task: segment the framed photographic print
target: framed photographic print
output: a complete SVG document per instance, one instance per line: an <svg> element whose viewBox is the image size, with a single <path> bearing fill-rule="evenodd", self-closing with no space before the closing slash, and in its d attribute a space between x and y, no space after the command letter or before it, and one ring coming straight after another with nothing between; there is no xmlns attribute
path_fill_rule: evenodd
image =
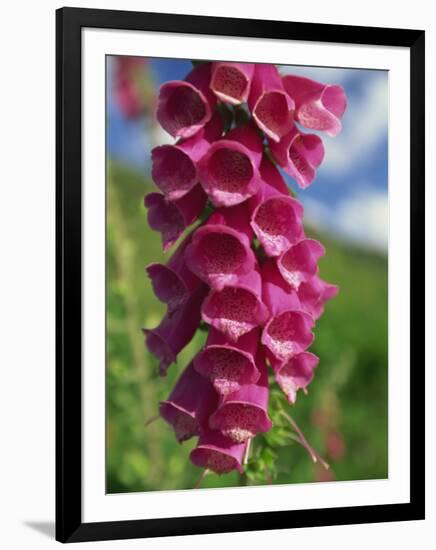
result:
<svg viewBox="0 0 436 550"><path fill-rule="evenodd" d="M424 518L424 31L65 8L57 10L57 540L66 542L420 519Z"/></svg>

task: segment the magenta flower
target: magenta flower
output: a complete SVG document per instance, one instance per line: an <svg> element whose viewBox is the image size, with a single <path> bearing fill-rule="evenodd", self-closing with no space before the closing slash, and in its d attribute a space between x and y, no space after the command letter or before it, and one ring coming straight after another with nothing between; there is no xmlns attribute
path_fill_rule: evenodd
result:
<svg viewBox="0 0 436 550"><path fill-rule="evenodd" d="M228 341L223 333L211 327L205 347L194 360L194 366L199 373L210 379L217 392L224 395L237 391L241 385L256 383L259 378L260 374L256 366L255 359L259 341L259 330L255 329L240 337L236 343Z"/></svg>
<svg viewBox="0 0 436 550"><path fill-rule="evenodd" d="M253 126L245 125L230 130L223 138L213 143L198 164L199 175L200 181L214 206L219 207L227 207L241 203L258 191L260 184L259 166L261 161L263 148L262 140Z"/></svg>
<svg viewBox="0 0 436 550"><path fill-rule="evenodd" d="M280 274L275 261L271 259L266 261L262 269L263 289L262 297L270 312L270 319L264 327L261 340L268 350L268 356L283 362L289 360L292 356L302 352L312 344L314 336L311 330L314 324L312 316L302 309L297 293L291 290Z"/></svg>
<svg viewBox="0 0 436 550"><path fill-rule="evenodd" d="M206 285L202 285L191 293L185 304L174 311L168 311L159 326L154 329L143 329L145 336L145 342L150 352L160 360L159 367L159 374L164 377L170 364L176 361L177 356L184 347L190 342L198 327L201 316L201 306L207 291Z"/></svg>
<svg viewBox="0 0 436 550"><path fill-rule="evenodd" d="M300 132L295 124L290 131L277 144L272 140L269 141L271 151L277 163L290 175L294 178L299 186L304 189L312 183L316 174L316 170L321 163L324 157L324 147L321 138L314 134L307 134Z"/></svg>
<svg viewBox="0 0 436 550"><path fill-rule="evenodd" d="M231 208L216 210L210 217L207 222L193 233L192 242L186 252L186 260L189 267L198 277L216 290L222 289L225 285L238 283L239 277L253 270L256 260L250 245L252 237L252 231L249 223L247 210L245 205L239 205Z"/></svg>
<svg viewBox="0 0 436 550"><path fill-rule="evenodd" d="M276 256L281 254L293 244L302 238L303 234L302 220L303 216L303 207L298 201L290 197L288 188L279 172L268 158L264 156L260 168L262 182L259 192L249 200L249 207L251 211L251 225L267 256Z"/></svg>
<svg viewBox="0 0 436 550"><path fill-rule="evenodd" d="M287 134L291 129L293 124L293 114L295 106L293 99L286 92L277 69L274 65L266 64L256 64L251 86L251 90L248 100L248 104L254 120L260 129L271 139L275 142L279 142L283 136Z"/></svg>
<svg viewBox="0 0 436 550"><path fill-rule="evenodd" d="M268 318L268 310L261 300L262 288L262 283L259 271L257 267L248 273L239 277L238 283L231 286L226 286L221 290L212 290L204 301L201 312L203 321L225 334L227 338L234 342L254 328L264 325Z"/></svg>
<svg viewBox="0 0 436 550"><path fill-rule="evenodd" d="M160 402L160 414L165 421L173 427L177 440L180 442L187 440L194 436L198 436L202 431L204 426L207 426L209 416L217 405L217 395L209 381L196 372L191 362L183 372L176 383L168 399Z"/></svg>
<svg viewBox="0 0 436 550"><path fill-rule="evenodd" d="M146 106L143 95L137 82L137 73L145 69L145 63L143 58L127 56L116 56L114 66L114 81L115 87L114 94L119 107L125 117L129 119L134 119L140 117L144 112Z"/></svg>
<svg viewBox="0 0 436 550"><path fill-rule="evenodd" d="M325 131L329 136L334 137L342 130L341 118L346 110L347 102L346 96L342 87L338 85L330 85L322 84L308 78L294 75L288 75L282 78L284 86L287 92L295 101L295 117L298 122L307 128L315 130Z"/></svg>
<svg viewBox="0 0 436 550"><path fill-rule="evenodd" d="M318 259L325 254L325 249L318 241L306 238L291 247L280 256L277 261L278 268L282 276L290 286L297 290L302 282L307 282L318 273Z"/></svg>
<svg viewBox="0 0 436 550"><path fill-rule="evenodd" d="M242 386L235 392L222 396L218 408L210 417L209 424L211 428L221 431L221 433L236 442L241 443L253 438L257 433L270 431L272 423L268 415L268 402L269 394L268 375L263 352L259 351L256 358L257 367L260 372L260 378L256 383Z"/></svg>
<svg viewBox="0 0 436 550"><path fill-rule="evenodd" d="M325 303L336 296L339 291L339 286L331 284L324 281L317 276L314 276L307 282L301 284L298 290L298 295L303 309L306 311L316 320L320 318L324 311Z"/></svg>
<svg viewBox="0 0 436 550"><path fill-rule="evenodd" d="M171 248L187 227L197 220L206 205L207 197L201 185L197 184L185 195L181 198L173 201L169 200L162 194L153 192L146 195L143 202L148 209L147 219L150 226L153 230L161 233L162 247L165 252Z"/></svg>
<svg viewBox="0 0 436 550"><path fill-rule="evenodd" d="M210 121L190 138L180 140L174 145L162 145L152 149L152 179L169 200L180 199L190 192L199 181L197 163L207 152L211 144L221 136L223 128L221 118L217 112Z"/></svg>
<svg viewBox="0 0 436 550"><path fill-rule="evenodd" d="M193 464L220 474L243 470L252 438L273 428L268 413L269 388L266 358L272 366L276 381L291 404L295 403L299 389L305 393L314 376L319 359L307 350L314 338L312 330L327 301L338 292L338 287L322 281L318 275L318 261L325 251L321 243L306 237L303 225L303 206L292 195L278 167L290 174L302 189L311 184L324 157L323 143L317 135L302 133L295 123L336 135L340 130L346 99L342 89L297 77L282 78L274 65L226 62L214 62L197 66L185 80L166 83L160 89L157 117L164 129L179 140L173 145L163 145L152 150L152 177L162 193L150 193L145 198L150 226L161 233L164 251L170 248L192 223L200 219L166 264L154 263L146 268L156 295L167 307L166 314L157 328L144 330L146 346L159 359L161 376L192 338L202 321L208 325L207 341L180 377L168 399L160 403L160 414L172 427L179 442L199 435L198 444L189 455ZM296 426L301 443L315 456ZM249 122L238 126L242 113L248 116ZM231 129L223 135L223 116ZM249 112L236 106L248 102ZM254 458L260 455L256 438ZM208 218L202 220L207 207Z"/></svg>
<svg viewBox="0 0 436 550"><path fill-rule="evenodd" d="M200 436L197 447L192 450L190 457L193 464L201 468L210 470L220 475L236 470L240 473L244 473L242 464L246 448L246 443L236 443L230 439L224 436L218 431L207 431Z"/></svg>
<svg viewBox="0 0 436 550"><path fill-rule="evenodd" d="M135 119L142 115L144 110L144 103L135 83L129 78L118 80L115 94L118 105L125 117L129 119Z"/></svg>
<svg viewBox="0 0 436 550"><path fill-rule="evenodd" d="M337 461L342 459L346 453L346 446L345 441L341 433L337 430L333 429L334 430L329 430L325 436L325 445L328 456L330 456L332 460Z"/></svg>
<svg viewBox="0 0 436 550"><path fill-rule="evenodd" d="M247 101L254 70L254 64L248 63L216 62L212 64L211 88L220 100L231 105L237 105Z"/></svg>
<svg viewBox="0 0 436 550"><path fill-rule="evenodd" d="M202 63L191 71L184 81L168 81L160 87L156 118L163 128L174 137L188 138L193 135L211 119L216 102L216 97L209 87L211 72L210 63Z"/></svg>
<svg viewBox="0 0 436 550"><path fill-rule="evenodd" d="M170 259L166 265L159 263L152 263L146 267L146 271L151 280L154 293L159 300L167 305L169 312L174 312L185 304L193 292L202 284L199 278L188 269L185 260L185 251L191 240L189 236L179 247Z"/></svg>
<svg viewBox="0 0 436 550"><path fill-rule="evenodd" d="M297 396L297 391L301 389L305 390L312 380L314 376L314 370L317 366L319 362L319 358L310 352L302 352L292 357L284 363L273 358L271 362L275 375L276 381L287 397L290 404L295 404Z"/></svg>

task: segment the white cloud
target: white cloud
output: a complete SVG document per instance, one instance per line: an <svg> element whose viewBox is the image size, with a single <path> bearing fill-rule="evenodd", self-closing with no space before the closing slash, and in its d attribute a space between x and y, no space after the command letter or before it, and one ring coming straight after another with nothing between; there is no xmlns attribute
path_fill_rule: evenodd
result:
<svg viewBox="0 0 436 550"><path fill-rule="evenodd" d="M328 206L314 199L305 199L304 204L307 221L313 226L323 230L327 230L347 241L355 243L365 247L382 251L387 251L388 243L389 216L388 207L388 195L361 185L357 191L334 206Z"/></svg>
<svg viewBox="0 0 436 550"><path fill-rule="evenodd" d="M159 145L174 144L176 140L169 134L158 124L154 124L151 128L151 136L150 134L151 143L153 147Z"/></svg>
<svg viewBox="0 0 436 550"><path fill-rule="evenodd" d="M388 241L388 229L389 225L388 198L387 194L379 192L371 191L367 193L361 192L341 202L338 209L337 220L337 226L340 232L347 235L349 239L365 244L369 247L387 251Z"/></svg>
<svg viewBox="0 0 436 550"><path fill-rule="evenodd" d="M313 227L321 229L328 229L331 224L331 221L334 217L334 211L333 207L329 207L321 201L302 195L298 197L303 203L304 207L304 221L309 223Z"/></svg>

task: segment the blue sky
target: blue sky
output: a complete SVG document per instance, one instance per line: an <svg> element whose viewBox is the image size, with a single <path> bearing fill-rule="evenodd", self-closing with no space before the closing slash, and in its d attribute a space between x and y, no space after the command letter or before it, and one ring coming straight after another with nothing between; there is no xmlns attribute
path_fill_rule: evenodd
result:
<svg viewBox="0 0 436 550"><path fill-rule="evenodd" d="M280 66L281 74L292 73L309 77L322 82L343 85L348 99L348 107L343 119L343 131L335 138L322 135L326 152L325 158L312 185L302 192L291 178L287 177L289 183L305 206L305 216L310 223L347 241L355 242L364 247L387 251L388 238L388 73L384 71L314 67ZM111 157L130 164L142 172L150 171L149 158L151 148L158 143L164 142L171 143L173 139L162 130L154 133L147 131L143 120L131 121L125 120L111 94L111 66L109 62L108 79L108 152ZM178 60L150 59L150 68L157 89L162 82L175 79L183 79L192 67L190 61Z"/></svg>

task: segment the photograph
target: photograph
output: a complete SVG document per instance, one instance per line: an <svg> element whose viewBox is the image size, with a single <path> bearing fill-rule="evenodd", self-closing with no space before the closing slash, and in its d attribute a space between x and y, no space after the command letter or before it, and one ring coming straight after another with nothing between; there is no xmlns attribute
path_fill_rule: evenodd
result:
<svg viewBox="0 0 436 550"><path fill-rule="evenodd" d="M105 480L107 494L340 482L388 479L388 371L388 270L389 200L388 188L389 70L296 65L115 55L106 55L106 251Z"/></svg>
<svg viewBox="0 0 436 550"><path fill-rule="evenodd" d="M140 547L185 550L277 547L328 550L409 549L420 540L436 540L436 509L431 494L432 441L432 364L432 276L427 272L432 231L430 170L434 155L428 153L429 110L428 35L431 30L429 3L388 5L378 2L251 3L178 1L89 3L79 0L72 7L51 0L43 3L10 3L6 7L2 132L5 143L2 207L3 342L2 443L2 549L46 550L60 544L105 542L108 550Z"/></svg>

